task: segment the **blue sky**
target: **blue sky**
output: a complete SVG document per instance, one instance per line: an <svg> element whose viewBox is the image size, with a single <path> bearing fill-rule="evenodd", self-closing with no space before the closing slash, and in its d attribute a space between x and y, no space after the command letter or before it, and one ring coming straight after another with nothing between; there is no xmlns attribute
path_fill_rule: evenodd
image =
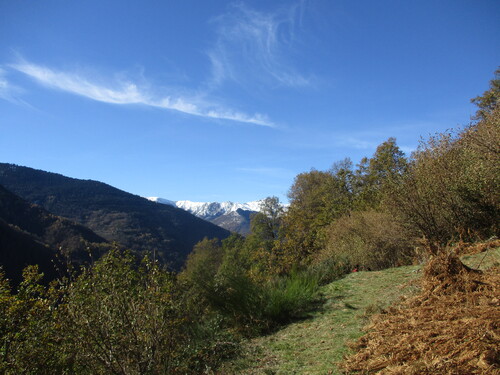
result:
<svg viewBox="0 0 500 375"><path fill-rule="evenodd" d="M378 143L395 136L400 147L409 153L423 136L467 124L475 109L468 100L486 90L500 59L500 2L495 0L404 1L400 0L209 1L25 0L0 0L0 160L86 179L99 180L138 195L197 201L251 201L275 194L283 200L296 175L312 168L327 169L335 162L349 156L356 164L361 157L372 155Z"/></svg>

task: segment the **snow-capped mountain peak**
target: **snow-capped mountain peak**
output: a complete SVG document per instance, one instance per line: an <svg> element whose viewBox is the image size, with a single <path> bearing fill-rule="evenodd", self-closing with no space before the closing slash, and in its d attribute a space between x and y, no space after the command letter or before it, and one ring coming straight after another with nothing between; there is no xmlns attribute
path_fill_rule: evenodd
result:
<svg viewBox="0 0 500 375"><path fill-rule="evenodd" d="M148 197L147 199L161 204L165 204L180 208L191 213L200 218L204 219L231 231L237 232L241 234L245 235L250 233L250 223L252 214L261 210L261 206L264 200L255 201L244 203L237 203L228 201L224 202L196 202L184 200L182 201L172 201L167 199L156 197Z"/></svg>
<svg viewBox="0 0 500 375"><path fill-rule="evenodd" d="M236 203L228 201L219 203L220 202L195 202L186 200L178 201L172 201L167 199L156 197L148 197L147 199L158 203L171 205L185 210L199 217L209 220L219 216L235 212L240 209L246 211L251 211L256 212L260 211L260 207L262 200L243 203Z"/></svg>

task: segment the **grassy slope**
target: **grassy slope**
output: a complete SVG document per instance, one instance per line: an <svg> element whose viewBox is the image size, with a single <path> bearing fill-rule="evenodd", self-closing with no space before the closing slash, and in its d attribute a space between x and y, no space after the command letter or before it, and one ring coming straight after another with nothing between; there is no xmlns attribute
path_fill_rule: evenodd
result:
<svg viewBox="0 0 500 375"><path fill-rule="evenodd" d="M360 272L351 274L322 288L325 303L320 310L313 312L309 318L292 324L273 334L249 341L244 348L244 357L230 364L220 371L221 374L339 374L336 365L348 351L346 343L355 340L363 334L362 328L367 322L370 315L395 302L402 296L417 292L417 283L413 282L420 276L420 266L394 268L376 272ZM500 248L488 252L464 257L463 262L475 269L481 263L481 269L485 269L496 263L500 265Z"/></svg>

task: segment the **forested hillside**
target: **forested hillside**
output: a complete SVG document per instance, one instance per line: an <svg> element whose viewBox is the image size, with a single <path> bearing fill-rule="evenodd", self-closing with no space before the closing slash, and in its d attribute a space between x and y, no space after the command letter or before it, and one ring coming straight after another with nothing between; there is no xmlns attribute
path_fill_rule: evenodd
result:
<svg viewBox="0 0 500 375"><path fill-rule="evenodd" d="M60 277L66 262L82 263L90 261L91 254L97 259L101 253L108 251L110 246L104 239L85 227L70 221L51 214L39 206L30 203L13 194L0 185L0 230L2 234L0 238L0 263L7 277L12 280L14 284L18 284L21 279L22 270L29 265L38 265L41 272L45 274L46 281Z"/></svg>
<svg viewBox="0 0 500 375"><path fill-rule="evenodd" d="M17 228L10 225L2 219L0 219L0 260L1 268L5 275L10 281L12 287L19 284L22 279L22 270L29 265L38 265L40 271L44 273L45 278L44 282L55 279L60 276L54 264L57 260L55 256L55 251L29 234Z"/></svg>
<svg viewBox="0 0 500 375"><path fill-rule="evenodd" d="M0 184L24 199L41 206L53 214L67 218L87 227L108 241L115 241L130 249L140 252L145 251L156 252L156 256L176 269L180 268L194 244L205 237L212 238L217 237L222 239L228 236L229 232L177 208L165 205L159 205L142 198L97 181L74 179L57 174L9 164L1 163L0 168Z"/></svg>

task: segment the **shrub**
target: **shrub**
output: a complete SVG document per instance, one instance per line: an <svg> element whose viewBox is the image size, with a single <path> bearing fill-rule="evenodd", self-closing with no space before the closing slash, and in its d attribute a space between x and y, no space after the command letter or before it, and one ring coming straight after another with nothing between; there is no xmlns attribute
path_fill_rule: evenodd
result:
<svg viewBox="0 0 500 375"><path fill-rule="evenodd" d="M204 374L213 373L222 362L237 355L240 350L240 346L233 333L225 329L223 321L219 315L215 314L207 314L209 315L200 316L198 320L190 321L188 330L182 351L179 355L177 362L177 366L174 373L179 374Z"/></svg>
<svg viewBox="0 0 500 375"><path fill-rule="evenodd" d="M397 214L402 215L425 236L434 252L448 242L460 239L467 240L483 239L498 234L498 225L500 214L500 107L477 123L472 125L459 134L447 133L439 134L422 143L413 156L410 171L394 188L390 205Z"/></svg>
<svg viewBox="0 0 500 375"><path fill-rule="evenodd" d="M146 259L138 266L135 258L129 253L121 254L115 249L104 256L91 268L85 269L79 277L69 285L62 310L59 317L65 329L65 351L74 358L74 372L86 374L148 374L175 373L176 369L183 365L181 356L186 339L185 330L186 320L182 312L172 275L161 270L158 265Z"/></svg>
<svg viewBox="0 0 500 375"><path fill-rule="evenodd" d="M316 276L320 285L324 285L339 279L353 269L350 261L347 256L335 255L324 250L316 256L308 267L308 272Z"/></svg>
<svg viewBox="0 0 500 375"><path fill-rule="evenodd" d="M115 248L90 267L82 270L78 276L72 275L73 280L64 280L47 287L39 283L43 276L33 265L25 269L17 293L11 292L8 282L0 271L0 373L8 375L23 374L196 374L215 369L222 360L238 351L238 344L213 316L195 316L187 309L174 276L146 258L141 263L129 253L121 253Z"/></svg>
<svg viewBox="0 0 500 375"><path fill-rule="evenodd" d="M185 301L186 307L191 313L200 317L207 313L208 303L206 299L207 290L213 288L214 279L223 260L223 251L218 239L214 239L210 240L206 238L194 246L192 253L189 254L184 270L177 276L183 290L183 300Z"/></svg>
<svg viewBox="0 0 500 375"><path fill-rule="evenodd" d="M58 293L54 287L46 288L41 283L43 274L38 273L38 266L29 266L23 272L23 280L20 284L16 294L11 293L9 284L0 271L0 373L8 375L21 374L63 374L66 366L64 355L60 349L63 332L55 317L57 307Z"/></svg>
<svg viewBox="0 0 500 375"><path fill-rule="evenodd" d="M282 272L287 273L297 266L307 264L312 256L322 249L326 240L325 230L331 222L352 209L353 194L352 187L353 181L352 162L347 159L333 165L331 170L326 172L314 170L306 173L302 173L297 176L288 194L290 205L283 219L280 241L277 252L280 256Z"/></svg>
<svg viewBox="0 0 500 375"><path fill-rule="evenodd" d="M315 262L323 262L327 259L338 261L341 267L358 267L375 270L410 263L414 254L415 240L410 231L399 221L388 213L372 211L353 212L348 216L344 216L333 223L329 228L327 245Z"/></svg>
<svg viewBox="0 0 500 375"><path fill-rule="evenodd" d="M180 278L192 284L196 284L203 285L212 282L223 260L223 251L218 239L210 239L205 238L194 246L193 250L189 255L186 262L186 266L180 276Z"/></svg>
<svg viewBox="0 0 500 375"><path fill-rule="evenodd" d="M276 278L266 285L264 293L265 299L264 314L267 319L276 324L284 324L295 318L299 318L306 312L311 309L311 306L316 298L318 291L319 280L314 273L293 271L289 276Z"/></svg>
<svg viewBox="0 0 500 375"><path fill-rule="evenodd" d="M232 326L245 335L249 336L268 331L295 318L299 317L310 308L317 295L318 289L318 280L314 275L303 272L293 272L287 276L275 277L266 281L257 281L251 278L243 272L235 270L235 272L218 275L214 287L206 290L206 298L214 309L220 313L230 322Z"/></svg>
<svg viewBox="0 0 500 375"><path fill-rule="evenodd" d="M206 288L206 298L213 309L224 316L230 325L246 335L255 333L260 331L261 327L265 325L263 314L264 298L262 284L258 284L247 275L240 270L234 270L234 272L218 275L213 286Z"/></svg>

